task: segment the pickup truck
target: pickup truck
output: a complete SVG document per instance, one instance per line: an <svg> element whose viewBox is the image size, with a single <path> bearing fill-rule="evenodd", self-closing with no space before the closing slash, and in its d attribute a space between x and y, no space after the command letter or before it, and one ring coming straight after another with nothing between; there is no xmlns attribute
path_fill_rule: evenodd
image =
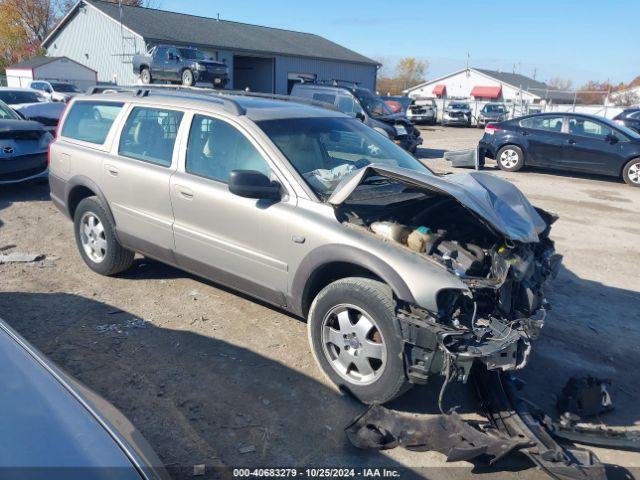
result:
<svg viewBox="0 0 640 480"><path fill-rule="evenodd" d="M178 82L186 86L192 86L199 82L212 83L214 88L223 88L228 82L228 68L225 63L216 61L208 57L198 49L190 47L179 47L167 45L160 45L153 47L146 55L133 55L133 68L135 73L139 75L143 84L150 84L157 81L168 82Z"/></svg>

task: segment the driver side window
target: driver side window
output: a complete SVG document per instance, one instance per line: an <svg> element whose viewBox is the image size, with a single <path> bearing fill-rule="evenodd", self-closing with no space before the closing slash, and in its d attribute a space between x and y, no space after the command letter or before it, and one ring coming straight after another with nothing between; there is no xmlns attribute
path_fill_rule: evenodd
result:
<svg viewBox="0 0 640 480"><path fill-rule="evenodd" d="M269 176L271 171L267 162L246 137L234 127L226 122L218 119L201 115L195 115L190 129L185 169L189 173L213 180L228 183L230 173L234 170L254 170Z"/></svg>

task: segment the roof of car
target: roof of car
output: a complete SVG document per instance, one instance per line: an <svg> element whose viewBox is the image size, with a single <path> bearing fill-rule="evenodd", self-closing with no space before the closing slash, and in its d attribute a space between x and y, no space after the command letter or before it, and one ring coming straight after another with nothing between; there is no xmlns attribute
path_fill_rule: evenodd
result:
<svg viewBox="0 0 640 480"><path fill-rule="evenodd" d="M295 118L336 117L349 117L333 109L310 105L296 101L295 97L291 97L291 100L274 98L255 97L247 95L198 92L176 92L172 91L164 92L151 91L147 96L134 95L130 92L106 93L102 94L77 96L76 100L85 100L114 101L157 104L175 107L217 111L225 110L225 101L233 104L233 110L240 111L251 120L256 121Z"/></svg>

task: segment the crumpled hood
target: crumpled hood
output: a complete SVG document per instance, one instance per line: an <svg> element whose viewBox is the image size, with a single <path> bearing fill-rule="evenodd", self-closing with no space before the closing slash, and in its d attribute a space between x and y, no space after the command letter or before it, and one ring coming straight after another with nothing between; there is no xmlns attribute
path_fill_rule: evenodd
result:
<svg viewBox="0 0 640 480"><path fill-rule="evenodd" d="M374 117L375 120L388 124L393 125L398 123L406 125L412 125L411 121L407 117L404 113L397 113L396 114Z"/></svg>
<svg viewBox="0 0 640 480"><path fill-rule="evenodd" d="M405 184L451 196L495 230L511 240L527 243L534 243L539 241L538 235L548 227L546 223L519 189L512 184L496 176L478 172L453 174L444 176L438 176L428 173L423 173L408 169L371 164L355 172L340 183L328 200L329 204L338 205L343 203L366 178L372 175L378 175L396 180Z"/></svg>

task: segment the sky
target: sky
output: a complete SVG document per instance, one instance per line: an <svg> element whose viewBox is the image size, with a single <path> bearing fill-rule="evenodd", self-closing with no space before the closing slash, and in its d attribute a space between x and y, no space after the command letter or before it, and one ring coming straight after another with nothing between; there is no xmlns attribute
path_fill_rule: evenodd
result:
<svg viewBox="0 0 640 480"><path fill-rule="evenodd" d="M399 58L410 56L429 62L426 78L435 78L465 67L469 56L469 66L521 73L542 81L555 77L570 79L576 88L589 80L619 82L629 82L640 73L639 37L640 0L555 0L459 0L295 0L159 0L155 2L162 9L210 17L220 14L221 19L300 31L317 34L379 61L392 70Z"/></svg>

